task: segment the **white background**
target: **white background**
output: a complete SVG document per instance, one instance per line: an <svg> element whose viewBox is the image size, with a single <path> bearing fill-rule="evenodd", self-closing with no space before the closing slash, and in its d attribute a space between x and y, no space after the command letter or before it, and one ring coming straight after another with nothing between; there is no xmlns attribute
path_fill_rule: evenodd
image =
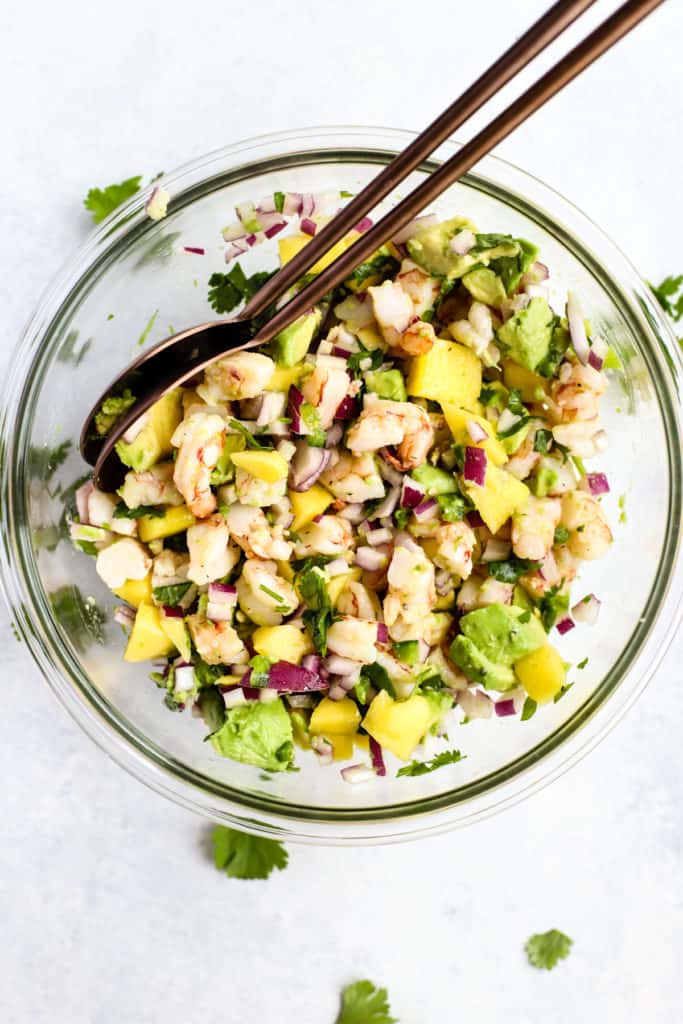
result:
<svg viewBox="0 0 683 1024"><path fill-rule="evenodd" d="M291 848L289 869L265 882L235 882L215 873L207 853L208 826L148 792L100 754L58 707L1 613L3 725L0 749L0 1020L5 1024L171 1024L203 1021L333 1024L340 987L363 976L389 986L393 1012L406 1024L456 1020L476 1024L672 1022L681 1020L683 711L680 640L635 710L588 760L532 800L487 823L428 842L378 849ZM318 123L366 123L418 129L452 99L545 6L537 0L410 3L404 0L343 4L221 0L40 3L24 0L4 20L0 41L2 146L0 202L1 370L40 290L90 229L81 201L89 186L165 169L248 135ZM672 0L498 151L557 188L590 214L652 280L683 270L681 181L683 116L681 77L682 1ZM576 940L571 957L550 974L527 967L521 947L531 931L561 927ZM599 2L588 22L614 8Z"/></svg>

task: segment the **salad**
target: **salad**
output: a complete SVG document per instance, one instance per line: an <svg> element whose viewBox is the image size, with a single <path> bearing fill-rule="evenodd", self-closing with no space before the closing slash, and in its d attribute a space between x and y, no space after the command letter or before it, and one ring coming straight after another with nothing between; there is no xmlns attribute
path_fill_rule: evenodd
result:
<svg viewBox="0 0 683 1024"><path fill-rule="evenodd" d="M569 596L581 562L604 556L613 539L600 499L609 488L606 476L583 465L607 447L598 412L612 353L585 321L576 295L559 311L549 305L548 272L530 241L480 231L463 216L441 221L430 215L419 218L365 262L332 294L261 349L224 357L190 385L166 394L128 431L116 449L128 472L118 493L103 493L87 482L79 491L71 535L76 545L94 557L97 574L122 602L115 615L128 634L124 659L151 662L167 708L201 717L215 753L272 772L295 769L296 747L314 751L321 765L355 760L340 769L348 782L386 774L386 754L407 762L429 734L441 735L454 711L467 718L526 717L567 690L565 662L549 635L596 622L601 604L594 595ZM319 227L314 197L277 194L267 203L239 207L240 221L224 231L230 261L288 217L299 215L298 231L278 239L281 264L293 257ZM135 399L128 391L104 401L95 428L104 436ZM229 275L213 275L214 296L229 287L245 298L250 281L235 262Z"/></svg>

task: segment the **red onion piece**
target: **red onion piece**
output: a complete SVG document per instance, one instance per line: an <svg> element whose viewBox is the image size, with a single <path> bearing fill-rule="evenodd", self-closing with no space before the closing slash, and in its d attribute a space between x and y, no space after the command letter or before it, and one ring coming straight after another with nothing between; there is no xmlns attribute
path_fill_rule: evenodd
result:
<svg viewBox="0 0 683 1024"><path fill-rule="evenodd" d="M515 703L513 699L499 699L494 703L495 712L498 717L505 717L515 715Z"/></svg>
<svg viewBox="0 0 683 1024"><path fill-rule="evenodd" d="M473 420L468 420L466 424L466 428L471 440L475 445L488 439L488 433L480 424Z"/></svg>
<svg viewBox="0 0 683 1024"><path fill-rule="evenodd" d="M355 398L349 395L348 395L343 398L336 411L334 417L335 420L342 420L344 421L355 418L357 411L357 404Z"/></svg>
<svg viewBox="0 0 683 1024"><path fill-rule="evenodd" d="M601 606L601 603L594 594L589 594L574 605L571 610L572 615L577 622L588 625L594 625L597 623Z"/></svg>
<svg viewBox="0 0 683 1024"><path fill-rule="evenodd" d="M245 686L242 687L242 691L244 695L247 700L258 700L260 696L260 689L262 688L256 687ZM246 672L245 675L243 678L246 678Z"/></svg>
<svg viewBox="0 0 683 1024"><path fill-rule="evenodd" d="M277 212L277 207L274 194L262 198L256 206L256 211L259 213L273 213Z"/></svg>
<svg viewBox="0 0 683 1024"><path fill-rule="evenodd" d="M573 292L569 292L567 298L566 313L572 345L581 363L585 365L589 360L590 348L585 328L583 313L578 299Z"/></svg>
<svg viewBox="0 0 683 1024"><path fill-rule="evenodd" d="M398 503L400 494L399 487L395 486L390 489L381 503L377 508L375 514L379 520L391 515L394 511ZM391 541L391 536L389 536L386 541L376 541L373 543L382 543Z"/></svg>
<svg viewBox="0 0 683 1024"><path fill-rule="evenodd" d="M486 526L479 512L475 510L466 514L466 520L469 526L474 529Z"/></svg>
<svg viewBox="0 0 683 1024"><path fill-rule="evenodd" d="M171 618L183 618L183 610L179 607L164 605L162 609L164 616Z"/></svg>
<svg viewBox="0 0 683 1024"><path fill-rule="evenodd" d="M305 694L294 694L286 695L285 699L290 707L297 709L310 708L313 706L313 699L311 695L303 693Z"/></svg>
<svg viewBox="0 0 683 1024"><path fill-rule="evenodd" d="M286 193L283 204L283 213L287 216L293 216L300 213L302 206L302 195L298 193Z"/></svg>
<svg viewBox="0 0 683 1024"><path fill-rule="evenodd" d="M88 500L90 495L94 489L94 484L92 480L88 480L76 490L75 498L79 519L81 524L89 524Z"/></svg>
<svg viewBox="0 0 683 1024"><path fill-rule="evenodd" d="M487 458L485 450L475 447L467 446L465 450L464 477L465 481L481 486L485 485L486 476Z"/></svg>
<svg viewBox="0 0 683 1024"><path fill-rule="evenodd" d="M582 489L587 490L594 496L609 493L610 489L607 477L603 472L596 473L587 473L582 479L580 485Z"/></svg>
<svg viewBox="0 0 683 1024"><path fill-rule="evenodd" d="M316 234L317 226L314 221L306 217L301 220L300 226L302 232L312 237Z"/></svg>
<svg viewBox="0 0 683 1024"><path fill-rule="evenodd" d="M237 221L229 225L222 230L223 239L227 242L233 242L245 238L247 233L241 221Z"/></svg>
<svg viewBox="0 0 683 1024"><path fill-rule="evenodd" d="M500 415L497 422L497 428L499 432L508 431L512 429L515 425L519 423L521 418L516 414L507 409L505 409Z"/></svg>
<svg viewBox="0 0 683 1024"><path fill-rule="evenodd" d="M471 230L466 228L456 233L449 243L449 249L457 255L464 256L476 245L476 236Z"/></svg>
<svg viewBox="0 0 683 1024"><path fill-rule="evenodd" d="M378 464L379 471L382 478L392 486L401 486L403 482L403 474L384 459L384 449L381 458Z"/></svg>
<svg viewBox="0 0 683 1024"><path fill-rule="evenodd" d="M409 222L405 227L395 234L392 240L394 243L399 244L406 242L413 237L417 231L434 226L438 223L438 217L433 214L419 216Z"/></svg>
<svg viewBox="0 0 683 1024"><path fill-rule="evenodd" d="M361 667L360 663L338 655L330 654L325 658L323 663L325 670L331 674L338 676L347 676L353 674L358 675Z"/></svg>
<svg viewBox="0 0 683 1024"><path fill-rule="evenodd" d="M482 691L477 689L472 690L468 689L459 692L457 696L457 702L469 719L482 718L491 718L492 710L493 703L490 697Z"/></svg>
<svg viewBox="0 0 683 1024"><path fill-rule="evenodd" d="M345 782L352 784L357 784L369 781L375 777L375 770L366 764L359 763L354 765L342 768L340 772Z"/></svg>
<svg viewBox="0 0 683 1024"><path fill-rule="evenodd" d="M293 433L301 435L307 433L305 426L301 418L300 411L304 400L302 393L296 386L292 385L289 390L288 403L288 414L291 419L291 428Z"/></svg>
<svg viewBox="0 0 683 1024"><path fill-rule="evenodd" d="M250 201L246 201L235 206L235 211L240 221L260 220L257 216L254 204Z"/></svg>
<svg viewBox="0 0 683 1024"><path fill-rule="evenodd" d="M384 568L387 563L387 557L385 553L369 546L360 546L355 553L355 564L364 570L372 572L378 571Z"/></svg>
<svg viewBox="0 0 683 1024"><path fill-rule="evenodd" d="M270 240L287 226L287 221L283 219L273 223L264 230L265 237Z"/></svg>
<svg viewBox="0 0 683 1024"><path fill-rule="evenodd" d="M414 508L415 518L421 523L430 521L436 517L438 513L438 504L435 498L429 498Z"/></svg>
<svg viewBox="0 0 683 1024"><path fill-rule="evenodd" d="M362 504L358 503L351 503L341 510L338 514L354 525L360 524L364 517L364 513Z"/></svg>
<svg viewBox="0 0 683 1024"><path fill-rule="evenodd" d="M402 489L400 503L402 508L416 508L423 500L425 496L424 488L410 477L404 477L402 483Z"/></svg>
<svg viewBox="0 0 683 1024"><path fill-rule="evenodd" d="M290 487L297 492L303 492L309 490L318 479L331 460L331 453L328 449L313 447L303 440L296 443L297 450L290 464Z"/></svg>
<svg viewBox="0 0 683 1024"><path fill-rule="evenodd" d="M323 661L322 657L317 654L307 654L302 659L302 667L313 674L320 675L322 667Z"/></svg>
<svg viewBox="0 0 683 1024"><path fill-rule="evenodd" d="M310 193L304 193L301 197L301 207L300 211L302 218L309 218L316 212L316 202L314 194Z"/></svg>
<svg viewBox="0 0 683 1024"><path fill-rule="evenodd" d="M596 353L592 347L589 352L588 361L588 365L597 371L601 371L603 364L603 360Z"/></svg>
<svg viewBox="0 0 683 1024"><path fill-rule="evenodd" d="M435 574L435 585L438 596L445 596L451 592L454 588L453 578L450 571L441 569Z"/></svg>
<svg viewBox="0 0 683 1024"><path fill-rule="evenodd" d="M388 627L383 623L377 622L377 643L380 644L385 645L389 643L389 634Z"/></svg>
<svg viewBox="0 0 683 1024"><path fill-rule="evenodd" d="M226 603L235 603L237 591L234 585L217 582L211 582L208 589L209 599L217 603L223 602Z"/></svg>
<svg viewBox="0 0 683 1024"><path fill-rule="evenodd" d="M333 356L347 360L352 353L348 350L338 346L333 346L331 352Z"/></svg>
<svg viewBox="0 0 683 1024"><path fill-rule="evenodd" d="M135 613L133 609L127 606L118 606L114 612L114 620L125 628L131 628L135 619Z"/></svg>
<svg viewBox="0 0 683 1024"><path fill-rule="evenodd" d="M191 665L184 664L180 666L176 666L174 674L174 693L185 692L193 689L195 685L194 674L194 670Z"/></svg>
<svg viewBox="0 0 683 1024"><path fill-rule="evenodd" d="M341 441L343 436L343 428L341 423L334 423L327 432L324 448L329 449L335 448Z"/></svg>
<svg viewBox="0 0 683 1024"><path fill-rule="evenodd" d="M369 749L373 768L376 775L382 777L386 776L386 769L384 761L382 749L378 742L373 737L369 737Z"/></svg>
<svg viewBox="0 0 683 1024"><path fill-rule="evenodd" d="M561 635L564 635L570 631L575 627L575 623L570 616L566 616L557 621L556 627L558 631Z"/></svg>
<svg viewBox="0 0 683 1024"><path fill-rule="evenodd" d="M333 761L333 746L325 737L314 735L311 741L311 746L318 757L318 760L321 766L330 765Z"/></svg>
<svg viewBox="0 0 683 1024"><path fill-rule="evenodd" d="M371 218L365 215L355 226L353 230L359 233L363 233L373 226L373 222Z"/></svg>
<svg viewBox="0 0 683 1024"><path fill-rule="evenodd" d="M256 420L257 427L265 427L276 421L284 415L287 399L284 393L280 392L267 392L263 394Z"/></svg>
<svg viewBox="0 0 683 1024"><path fill-rule="evenodd" d="M302 666L298 666L286 661L281 660L274 663L270 668L268 686L273 689L291 692L307 692L325 689L328 685L320 676Z"/></svg>
<svg viewBox="0 0 683 1024"><path fill-rule="evenodd" d="M205 255L205 249L202 247L188 246L184 246L183 251L189 254Z"/></svg>
<svg viewBox="0 0 683 1024"><path fill-rule="evenodd" d="M227 263L237 256L241 255L247 251L249 247L246 242L247 241L239 240L230 243L226 246L225 253L225 262Z"/></svg>
<svg viewBox="0 0 683 1024"><path fill-rule="evenodd" d="M329 689L327 693L328 698L333 701L339 701L345 698L347 691L336 681Z"/></svg>
<svg viewBox="0 0 683 1024"><path fill-rule="evenodd" d="M394 538L394 547L402 547L415 553L421 553L422 549L420 546L408 532L402 530L397 533Z"/></svg>

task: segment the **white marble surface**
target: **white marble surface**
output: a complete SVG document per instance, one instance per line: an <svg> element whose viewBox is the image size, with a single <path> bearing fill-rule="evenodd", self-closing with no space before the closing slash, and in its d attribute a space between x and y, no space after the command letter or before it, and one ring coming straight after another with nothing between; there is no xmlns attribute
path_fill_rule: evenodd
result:
<svg viewBox="0 0 683 1024"><path fill-rule="evenodd" d="M4 1024L102 1024L202 1021L332 1024L341 985L365 975L389 986L394 1012L404 1022L439 1021L587 1024L643 1020L666 1024L682 1019L683 879L680 639L646 695L615 732L584 763L529 802L472 829L405 847L350 850L291 848L289 869L265 883L232 881L217 875L206 856L206 826L132 781L93 747L56 704L1 612L0 632L4 658L0 871L0 1017ZM1 43L3 148L0 217L1 368L42 286L89 229L80 201L89 186L173 166L221 144L266 131L315 123L371 123L417 128L443 105L544 6L536 0L466 4L437 0L418 8L403 0L333 6L329 3L139 2L121 0L108 7L77 0L56 4L24 0L4 22ZM683 268L680 188L682 105L680 79L681 0L671 0L640 30L501 148L501 153L560 189L597 220L653 280ZM556 926L576 939L572 957L550 975L526 966L521 947L529 933ZM615 6L599 3L591 19Z"/></svg>

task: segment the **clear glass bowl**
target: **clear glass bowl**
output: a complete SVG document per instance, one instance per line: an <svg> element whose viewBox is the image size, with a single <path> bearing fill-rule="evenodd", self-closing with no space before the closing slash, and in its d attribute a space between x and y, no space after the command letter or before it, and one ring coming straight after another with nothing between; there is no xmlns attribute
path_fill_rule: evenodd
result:
<svg viewBox="0 0 683 1024"><path fill-rule="evenodd" d="M439 199L440 214L467 213L483 230L508 232L531 239L540 247L561 309L566 288L576 289L595 328L616 348L625 370L614 373L603 416L612 444L601 462L613 487L605 502L617 539L605 560L585 566L575 593L596 592L604 602L598 627L579 627L559 642L565 659L575 664L588 657L586 668L570 673L575 684L562 701L542 709L528 723L513 719L481 721L451 730L451 742L468 755L461 763L420 778L385 778L354 787L343 782L336 767L321 770L310 753L297 755L302 770L269 778L257 770L218 758L202 740L205 727L190 715L167 712L145 666L128 665L122 659L124 639L111 614L115 601L95 574L93 562L60 537L61 492L86 470L75 449L81 423L94 397L138 350L138 340L155 313L148 340L212 317L206 299L208 276L223 267L220 228L232 219L234 203L277 191L359 190L409 137L408 133L365 128L321 128L249 140L193 162L165 178L172 200L167 218L155 224L145 216L141 194L103 223L58 275L41 300L10 365L2 421L2 576L11 614L51 688L85 731L123 767L160 793L204 815L249 830L292 840L338 843L376 842L410 838L465 824L516 802L567 769L605 734L646 685L673 636L681 614L681 414L678 383L683 368L677 342L643 281L613 244L571 204L522 171L491 157ZM102 645L91 636L89 607L74 613L73 585L108 612ZM275 240L254 250L244 261L249 270L275 266ZM56 468L46 465L45 451L71 441L66 459ZM430 161L411 177L412 186L437 165ZM183 253L182 245L206 247L204 257ZM457 144L447 143L434 159L448 156Z"/></svg>

